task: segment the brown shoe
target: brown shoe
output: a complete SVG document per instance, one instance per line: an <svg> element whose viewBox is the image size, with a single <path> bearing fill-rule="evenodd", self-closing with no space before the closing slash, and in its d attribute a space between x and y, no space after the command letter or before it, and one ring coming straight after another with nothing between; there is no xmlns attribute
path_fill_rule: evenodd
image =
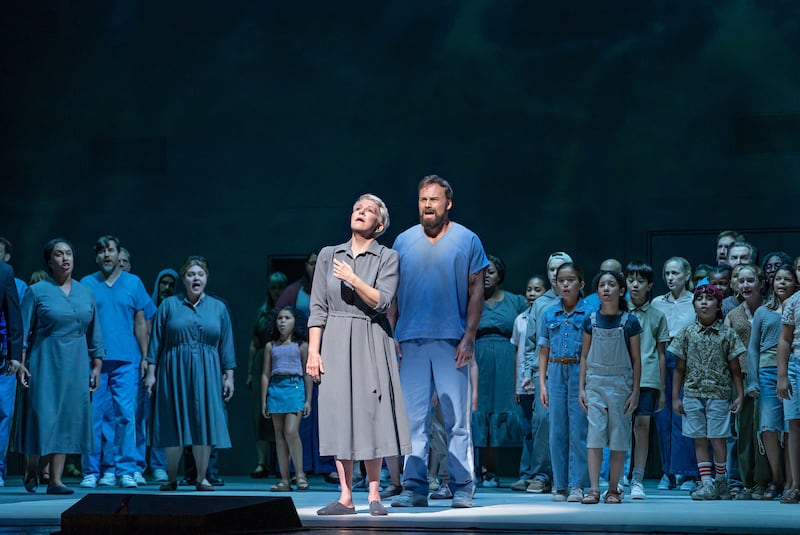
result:
<svg viewBox="0 0 800 535"><path fill-rule="evenodd" d="M201 491L205 492L210 491L215 491L214 486L209 483L199 482L197 482L195 486L196 490L197 491Z"/></svg>
<svg viewBox="0 0 800 535"><path fill-rule="evenodd" d="M590 490L588 493L581 501L582 504L598 504L600 500L600 490Z"/></svg>
<svg viewBox="0 0 800 535"><path fill-rule="evenodd" d="M619 490L613 489L609 489L606 494L605 499L605 504L618 504L622 503L622 498L621 494Z"/></svg>

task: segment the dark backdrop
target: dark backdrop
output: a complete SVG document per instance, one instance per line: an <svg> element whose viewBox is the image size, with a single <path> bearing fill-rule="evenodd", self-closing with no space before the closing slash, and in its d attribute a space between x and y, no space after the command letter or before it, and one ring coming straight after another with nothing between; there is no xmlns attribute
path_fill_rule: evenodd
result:
<svg viewBox="0 0 800 535"><path fill-rule="evenodd" d="M357 195L368 190L386 199L394 221L383 241L390 243L400 230L416 222L416 182L433 171L451 180L456 190L452 218L476 230L488 250L508 262L507 289L521 292L528 274L543 271L548 252L566 249L591 272L603 257L647 258L659 266L668 255L681 254L696 262L713 260L715 234L725 227L762 230L753 240L764 249L776 244L798 255L793 202L798 194L799 92L800 15L794 2L737 0L678 2L658 0L628 2L492 0L297 1L74 1L6 1L0 21L0 232L16 245L12 263L24 279L41 265L40 246L56 234L75 241L79 274L94 271L91 248L97 235L115 233L132 252L134 268L149 289L161 267L178 267L187 254L205 254L210 260L210 289L226 298L232 307L240 370L230 416L235 449L223 455L223 472L245 472L254 462L244 369L253 313L264 297L268 257L298 254L348 238L348 212Z"/></svg>

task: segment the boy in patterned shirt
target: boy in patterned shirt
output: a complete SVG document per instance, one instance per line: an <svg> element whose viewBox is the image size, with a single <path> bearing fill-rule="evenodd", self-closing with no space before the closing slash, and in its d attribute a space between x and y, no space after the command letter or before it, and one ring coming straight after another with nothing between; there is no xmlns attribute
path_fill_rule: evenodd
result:
<svg viewBox="0 0 800 535"><path fill-rule="evenodd" d="M733 329L722 323L722 292L714 285L706 284L695 289L693 302L697 319L678 333L667 350L677 357L673 385L672 400L674 413L683 415L682 434L694 439L696 456L702 483L690 496L695 500L716 500L729 498L726 477L726 440L730 435L730 413L737 413L743 400L743 383L738 357L747 351ZM709 440L713 449L714 463L709 457ZM731 403L731 386L736 390L736 399ZM684 390L684 399L680 399L681 386ZM716 480L712 479L712 473L716 473Z"/></svg>

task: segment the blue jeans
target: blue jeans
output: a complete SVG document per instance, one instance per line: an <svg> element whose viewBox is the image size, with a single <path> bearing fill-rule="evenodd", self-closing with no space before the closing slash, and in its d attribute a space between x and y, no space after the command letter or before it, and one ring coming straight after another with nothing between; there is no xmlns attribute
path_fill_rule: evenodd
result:
<svg viewBox="0 0 800 535"><path fill-rule="evenodd" d="M654 421L657 429L663 474L687 476L698 476L698 471L693 439L682 436L682 419L680 415L676 415L672 410L672 404L669 397L664 409L655 414ZM671 396L673 383L673 376L675 368L675 357L667 350L666 355L665 392L667 396ZM682 389L680 395L683 395Z"/></svg>
<svg viewBox="0 0 800 535"><path fill-rule="evenodd" d="M549 413L535 394L521 394L519 398L520 423L523 431L523 447L520 462L519 479L538 479L549 483L552 478L552 469L550 460L549 437ZM538 386L539 376L536 372L533 377L533 384Z"/></svg>
<svg viewBox="0 0 800 535"><path fill-rule="evenodd" d="M120 361L108 360L103 362L99 386L92 396L94 443L96 449L93 453L82 456L83 475L100 475L100 454L103 433L102 428L106 426L112 438L105 442L113 444L113 465L109 467L103 466L103 472L109 471L120 477L124 475L132 475L137 471L136 462L136 437L135 424L137 397L139 382L139 369L137 364Z"/></svg>
<svg viewBox="0 0 800 535"><path fill-rule="evenodd" d="M555 490L562 490L574 487L583 488L589 484L586 439L588 427L587 417L579 403L579 364L564 364L550 361L548 368L547 385L549 397L550 420L549 433L550 452Z"/></svg>
<svg viewBox="0 0 800 535"><path fill-rule="evenodd" d="M445 429L448 441L447 467L451 491L471 492L473 487L474 460L470 430L471 392L469 366L456 367L454 359L457 340L414 340L401 343L402 359L400 367L400 377L409 424L413 452L406 456L403 477L403 488L419 494L428 494L428 466L430 409L432 394L435 387L444 416Z"/></svg>

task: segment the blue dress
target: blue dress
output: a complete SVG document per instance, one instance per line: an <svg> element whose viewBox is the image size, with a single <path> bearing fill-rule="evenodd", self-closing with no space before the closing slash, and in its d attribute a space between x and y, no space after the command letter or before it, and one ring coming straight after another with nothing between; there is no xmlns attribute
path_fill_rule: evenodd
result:
<svg viewBox="0 0 800 535"><path fill-rule="evenodd" d="M22 305L23 333L29 333L23 344L28 356L27 363L30 373L29 388L22 391L17 432L18 451L27 455L70 454L90 454L93 450L91 398L89 382L92 358L101 358L104 352L99 321L97 317L94 296L89 288L74 280L68 296L54 281L44 280L31 286L25 296Z"/></svg>
<svg viewBox="0 0 800 535"><path fill-rule="evenodd" d="M225 304L218 299L205 294L194 307L180 296L172 296L162 302L154 319L147 360L149 364L156 364L156 380L151 434L153 445L159 447L172 447L196 445L211 445L221 449L231 447L223 400L223 370L236 368L230 315Z"/></svg>
<svg viewBox="0 0 800 535"><path fill-rule="evenodd" d="M495 447L518 446L522 444L522 432L518 420L518 411L514 400L515 390L514 377L515 373L516 349L511 340L515 318L528 307L525 297L505 291L503 299L490 307L484 302L475 345L475 354L479 371L478 388L478 408L472 415L472 426L473 442L476 447Z"/></svg>

